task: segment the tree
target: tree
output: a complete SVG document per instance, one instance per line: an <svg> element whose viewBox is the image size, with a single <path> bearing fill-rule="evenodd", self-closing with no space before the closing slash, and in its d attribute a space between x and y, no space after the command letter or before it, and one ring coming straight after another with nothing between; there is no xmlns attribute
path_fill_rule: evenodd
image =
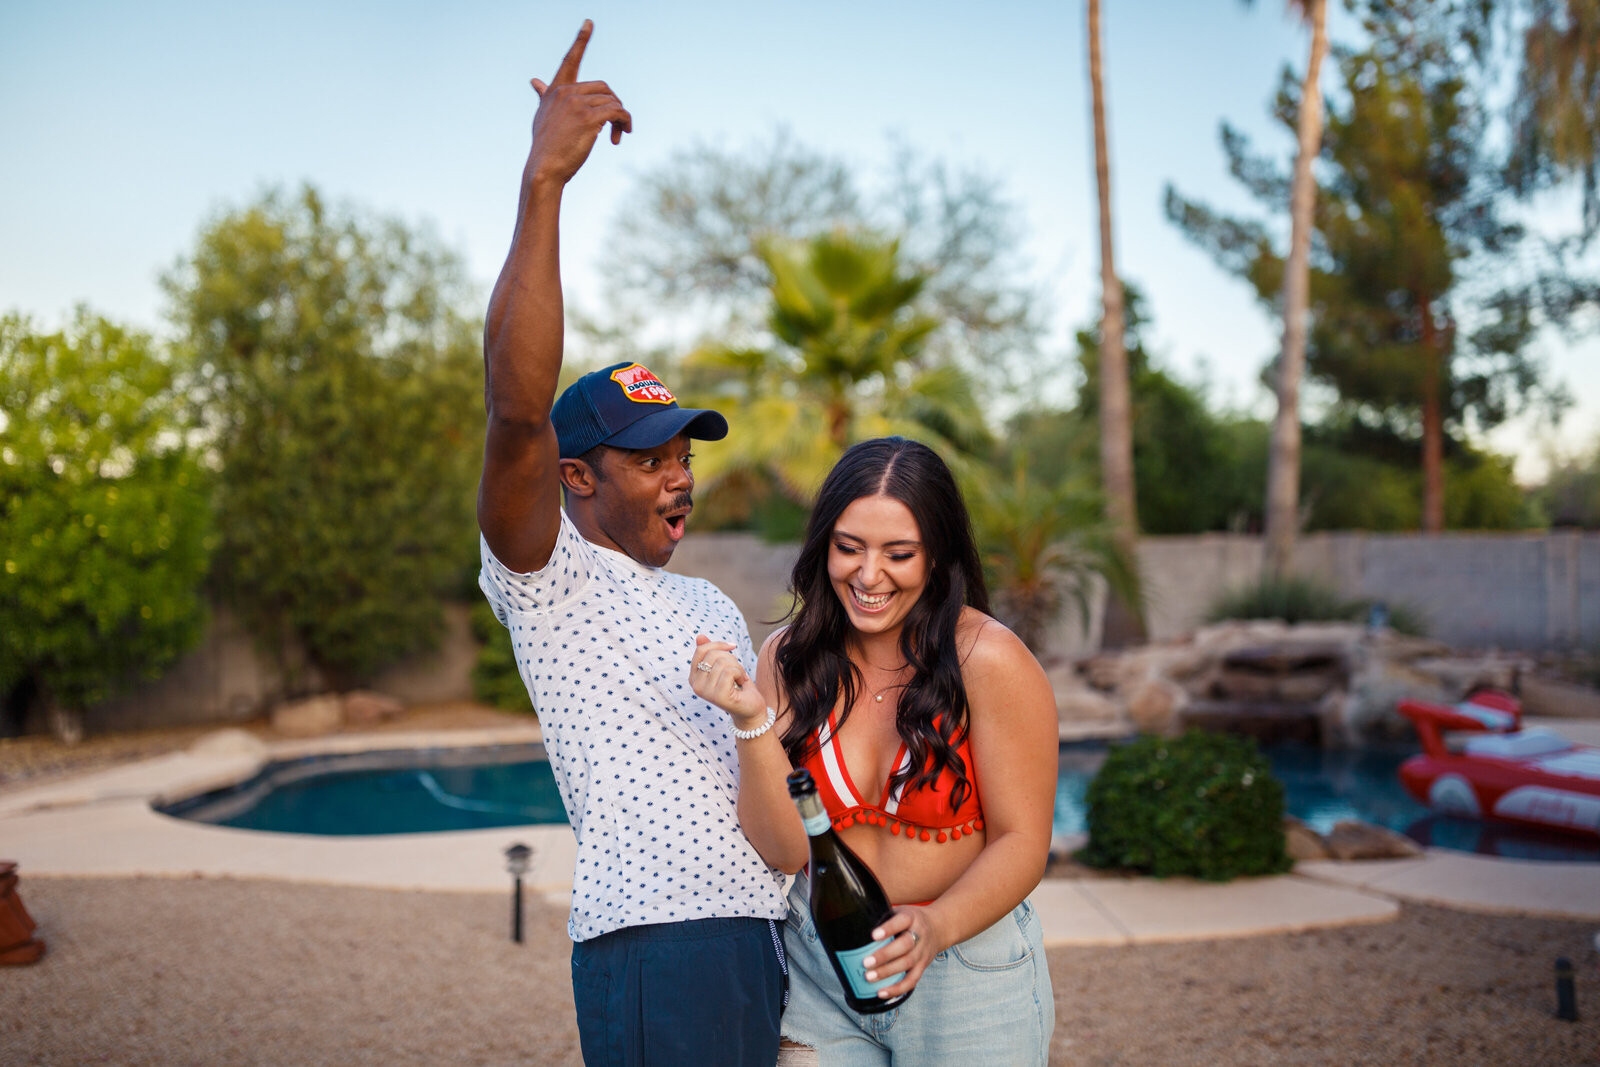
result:
<svg viewBox="0 0 1600 1067"><path fill-rule="evenodd" d="M346 685L431 642L442 629L441 597L458 589L474 555L473 493L483 426L477 326L459 311L468 296L457 257L398 221L329 209L309 186L293 197L271 192L249 207L220 216L203 228L193 252L164 279L192 366L192 388L204 413L222 471L217 497L221 538L218 583L265 646L293 662L292 649L303 649L328 683Z"/></svg>
<svg viewBox="0 0 1600 1067"><path fill-rule="evenodd" d="M1134 479L1130 399L1124 342L1123 292L1115 266L1109 156L1103 75L1099 0L1088 0L1087 10L1092 119L1094 138L1102 294L1099 418L1101 479L1108 515L1119 552L1130 559L1136 556L1138 525ZM1143 628L1135 614L1114 597L1108 603L1106 634L1109 643L1120 644L1141 638Z"/></svg>
<svg viewBox="0 0 1600 1067"><path fill-rule="evenodd" d="M706 346L687 358L684 393L720 407L729 418L739 450L715 450L698 464L697 476L708 495L776 484L789 499L808 505L829 470L850 443L895 432L925 440L955 466L988 444L988 432L966 376L950 366L928 368L922 361L926 344L941 322L915 306L928 277L902 269L898 243L869 233L837 230L802 243L768 240L759 253L770 277L768 323L771 343L760 347Z"/></svg>
<svg viewBox="0 0 1600 1067"><path fill-rule="evenodd" d="M1420 522L1420 441L1387 428L1368 426L1356 418L1335 416L1307 428L1304 457L1303 523L1307 530L1342 530L1399 531L1416 529ZM1446 526L1451 529L1514 529L1532 526L1535 515L1512 476L1510 461L1453 441L1444 463L1451 490L1447 499Z"/></svg>
<svg viewBox="0 0 1600 1067"><path fill-rule="evenodd" d="M154 677L198 639L205 614L201 588L211 548L207 477L187 441L190 428L173 367L146 337L80 309L66 329L46 335L15 314L0 318L0 549L4 573L0 591L0 699L17 711L32 701L45 707L54 732L69 742L82 736L82 710L144 677Z"/></svg>
<svg viewBox="0 0 1600 1067"><path fill-rule="evenodd" d="M992 178L973 171L955 171L900 144L872 196L845 162L796 142L781 129L768 142L735 152L699 143L675 154L660 168L641 177L632 208L617 217L603 269L610 289L606 316L581 320L592 345L632 359L641 340L657 334L664 315L680 315L702 335L733 346L762 342L772 279L763 249L774 243L801 242L839 229L884 234L897 241L901 268L928 279L915 298L916 310L939 321L923 345L926 359L993 373L1032 350L1042 331L1033 290L1021 280L1013 252L1018 240L1015 213Z"/></svg>
<svg viewBox="0 0 1600 1067"><path fill-rule="evenodd" d="M1600 529L1600 441L1597 441L1586 454L1570 458L1553 465L1544 483L1534 491L1534 496L1552 525L1593 530Z"/></svg>
<svg viewBox="0 0 1600 1067"><path fill-rule="evenodd" d="M1492 426L1527 404L1550 396L1525 348L1540 324L1564 313L1545 299L1547 280L1519 272L1516 253L1526 233L1503 217L1480 152L1481 109L1466 79L1443 12L1426 4L1398 0L1374 5L1369 48L1339 52L1343 103L1330 109L1323 149L1324 181L1315 209L1317 258L1310 278L1314 314L1308 351L1308 372L1337 391L1339 403L1354 417L1412 435L1421 442L1424 530L1441 529L1445 518L1443 483L1446 433ZM1219 215L1168 190L1168 215L1227 268L1248 279L1269 306L1282 287L1285 267L1264 224ZM1261 201L1280 211L1288 183L1274 162L1251 156L1245 139L1224 126L1224 144L1233 174ZM1294 83L1286 78L1275 109L1286 126L1297 109Z"/></svg>
<svg viewBox="0 0 1600 1067"><path fill-rule="evenodd" d="M1268 455L1264 540L1266 576L1280 579L1288 574L1300 521L1299 491L1301 452L1300 388L1305 364L1307 322L1309 317L1310 252L1316 189L1312 165L1320 150L1322 127L1321 65L1328 47L1326 28L1326 0L1289 0L1289 7L1297 11L1311 28L1310 50L1296 108L1297 143L1290 194L1291 236L1282 289L1283 330L1281 350L1272 376L1277 402Z"/></svg>
<svg viewBox="0 0 1600 1067"><path fill-rule="evenodd" d="M1255 421L1210 411L1204 387L1187 384L1159 367L1143 340L1149 320L1142 290L1125 282L1125 348L1128 368L1136 503L1143 533L1160 535L1259 527L1261 466L1265 448L1265 427ZM1030 476L1054 487L1099 467L1100 330L1097 321L1077 331L1078 360L1082 373L1075 406L1068 412L1035 407L1023 409L1007 423L1006 451L1025 456Z"/></svg>
<svg viewBox="0 0 1600 1067"><path fill-rule="evenodd" d="M1469 5L1468 17L1489 18L1497 6L1512 15L1525 17L1519 48L1515 49L1515 91L1509 107L1510 143L1506 166L1507 181L1516 194L1525 196L1576 177L1581 180L1583 192L1583 235L1587 240L1600 226L1600 89L1600 3L1595 0L1522 0L1511 3Z"/></svg>

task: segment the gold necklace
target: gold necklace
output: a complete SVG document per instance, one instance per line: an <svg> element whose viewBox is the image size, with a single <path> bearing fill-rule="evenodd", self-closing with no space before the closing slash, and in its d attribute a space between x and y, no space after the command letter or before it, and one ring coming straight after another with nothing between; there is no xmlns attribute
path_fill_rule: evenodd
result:
<svg viewBox="0 0 1600 1067"><path fill-rule="evenodd" d="M862 684L873 697L874 701L881 704L884 700L884 694L891 688L903 688L905 683L891 681L891 683L884 685L875 691L867 684L864 672L861 673ZM908 664L903 664L891 673L891 679L897 679L907 668ZM885 669L876 667L869 662L866 664L875 670L881 671Z"/></svg>

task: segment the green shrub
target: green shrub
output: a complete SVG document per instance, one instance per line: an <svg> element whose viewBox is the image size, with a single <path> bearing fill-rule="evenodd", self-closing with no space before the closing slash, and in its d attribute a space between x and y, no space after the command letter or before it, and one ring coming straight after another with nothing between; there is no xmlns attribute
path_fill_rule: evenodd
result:
<svg viewBox="0 0 1600 1067"><path fill-rule="evenodd" d="M63 330L46 334L21 315L0 315L0 700L10 704L25 692L38 692L48 707L73 715L144 678L153 678L199 640L205 616L201 587L213 550L207 474L193 446L184 390L173 366L150 338L81 309Z"/></svg>
<svg viewBox="0 0 1600 1067"><path fill-rule="evenodd" d="M473 633L482 645L471 675L474 696L477 700L503 710L534 713L535 709L517 668L509 630L498 621L487 601L480 599L472 608L471 620Z"/></svg>
<svg viewBox="0 0 1600 1067"><path fill-rule="evenodd" d="M1192 730L1177 739L1146 736L1112 751L1086 792L1089 843L1078 858L1093 867L1137 870L1160 877L1187 875L1215 881L1282 872L1291 865L1285 850L1283 789L1252 740Z"/></svg>
<svg viewBox="0 0 1600 1067"><path fill-rule="evenodd" d="M445 627L444 603L460 583L462 550L478 540L473 501L482 458L484 408L480 330L461 310L473 299L463 264L423 230L327 204L309 187L294 198L276 193L209 221L186 258L164 280L189 366L189 395L203 412L208 444L221 467L215 499L220 542L214 581L265 651L301 648L334 688L354 688L383 667L435 646ZM292 673L294 658L279 660Z"/></svg>
<svg viewBox="0 0 1600 1067"><path fill-rule="evenodd" d="M1228 591L1218 598L1207 614L1207 621L1278 619L1290 624L1320 621L1366 621L1374 602L1366 599L1346 599L1336 591L1315 581L1297 576L1280 578L1265 577L1257 583ZM1387 625L1397 632L1420 636L1426 632L1421 616L1407 606L1385 602Z"/></svg>

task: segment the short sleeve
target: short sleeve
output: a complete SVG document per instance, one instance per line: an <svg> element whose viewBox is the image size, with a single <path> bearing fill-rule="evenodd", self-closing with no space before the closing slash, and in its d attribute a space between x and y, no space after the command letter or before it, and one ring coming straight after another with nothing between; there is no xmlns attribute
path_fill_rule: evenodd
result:
<svg viewBox="0 0 1600 1067"><path fill-rule="evenodd" d="M560 526L556 544L546 565L536 572L523 573L512 570L498 560L480 533L481 564L479 585L502 625L509 625L510 616L542 613L577 596L587 584L598 565L594 548L582 537L563 509L560 514Z"/></svg>

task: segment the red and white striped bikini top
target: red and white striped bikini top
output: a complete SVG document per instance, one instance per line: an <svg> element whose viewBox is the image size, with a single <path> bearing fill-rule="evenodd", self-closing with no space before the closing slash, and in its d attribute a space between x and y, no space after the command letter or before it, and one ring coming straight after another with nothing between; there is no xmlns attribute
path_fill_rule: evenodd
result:
<svg viewBox="0 0 1600 1067"><path fill-rule="evenodd" d="M898 788L891 793L887 781L878 803L870 803L852 781L835 736L836 720L831 712L826 723L816 730L814 749L802 765L812 773L822 800L836 830L856 825L886 826L893 835L904 834L907 839L944 842L983 829L984 823L969 739L964 736L955 749L965 763L970 788L960 808L952 811L949 796L957 778L947 766L931 788L916 789L907 794ZM909 765L910 753L902 740L894 765L896 774Z"/></svg>

